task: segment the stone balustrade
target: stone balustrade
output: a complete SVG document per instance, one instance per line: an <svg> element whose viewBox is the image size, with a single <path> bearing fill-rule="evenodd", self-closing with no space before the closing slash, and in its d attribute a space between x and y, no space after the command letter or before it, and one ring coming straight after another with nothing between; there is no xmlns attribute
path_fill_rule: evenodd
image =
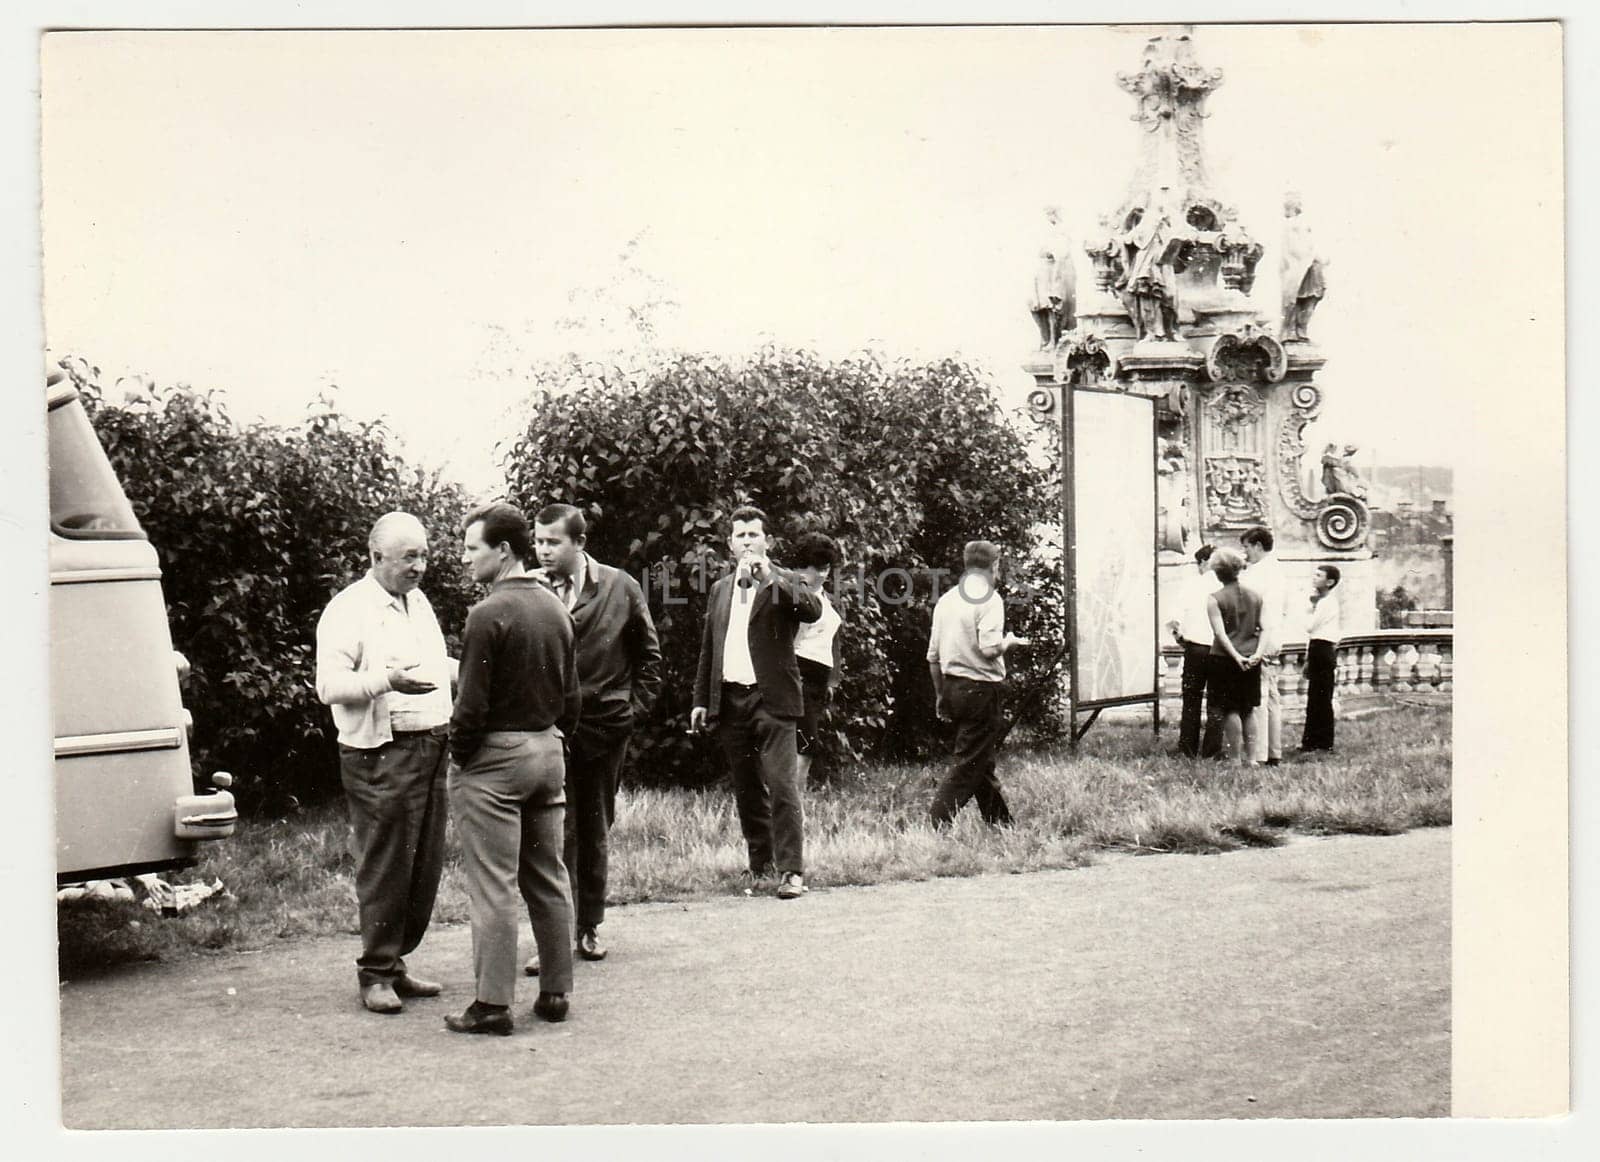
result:
<svg viewBox="0 0 1600 1162"><path fill-rule="evenodd" d="M1430 701L1449 701L1453 687L1453 630L1448 628L1406 628L1374 631L1345 637L1338 646L1335 698L1341 712L1393 696L1411 696ZM1285 709L1303 709L1307 684L1303 671L1307 647L1303 642L1285 645L1278 673ZM1162 673L1163 717L1177 713L1181 703L1182 650L1172 645L1162 650Z"/></svg>

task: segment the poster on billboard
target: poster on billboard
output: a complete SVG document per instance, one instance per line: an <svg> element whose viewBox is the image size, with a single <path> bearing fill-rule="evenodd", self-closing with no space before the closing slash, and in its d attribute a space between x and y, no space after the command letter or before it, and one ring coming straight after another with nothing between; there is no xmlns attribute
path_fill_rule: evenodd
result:
<svg viewBox="0 0 1600 1162"><path fill-rule="evenodd" d="M1156 595L1156 494L1154 401L1148 397L1078 387L1066 392L1071 466L1067 510L1068 577L1073 667L1071 677L1073 710L1157 700L1158 626Z"/></svg>

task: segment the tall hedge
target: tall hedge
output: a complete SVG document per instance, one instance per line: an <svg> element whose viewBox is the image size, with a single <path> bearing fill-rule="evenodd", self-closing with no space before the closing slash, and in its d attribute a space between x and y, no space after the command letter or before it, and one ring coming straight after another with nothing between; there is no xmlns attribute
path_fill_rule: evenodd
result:
<svg viewBox="0 0 1600 1162"><path fill-rule="evenodd" d="M1011 561L1009 626L1038 638L1041 648L1012 658L1024 688L1048 661L1061 634L1061 594L1057 573L1034 560L1038 527L1059 512L1059 484L1029 456L1031 437L1001 410L992 381L959 359L887 364L868 354L831 362L802 351L767 349L740 363L702 355L668 357L641 371L574 362L551 369L530 399L523 433L509 447L505 461L508 495L531 512L553 500L568 501L591 513L590 551L642 579L663 641L665 690L654 716L635 735L633 777L645 782L704 783L719 773L706 742L685 736L708 583L726 567L726 517L739 502L757 503L772 517L776 560L805 529L823 530L838 539L846 556L834 597L844 622L838 638L844 681L829 718L828 746L834 766L867 757L924 757L934 737L931 693L924 661L937 568L947 588L959 572L962 543L980 536L1001 543ZM1055 700L1040 699L1032 720L1046 726Z"/></svg>
<svg viewBox="0 0 1600 1162"><path fill-rule="evenodd" d="M194 753L201 772L228 769L236 775L242 806L269 810L338 793L338 766L329 711L317 701L313 687L316 620L332 595L366 569L366 536L375 517L395 508L415 513L429 528L433 562L422 585L448 634L458 634L473 594L459 564L459 521L469 505L460 488L407 464L380 423L355 423L321 401L294 427L236 423L213 393L149 387L121 403L109 402L96 369L77 359L61 364L72 377L137 515L159 554L174 643L194 667L183 696L195 719Z"/></svg>

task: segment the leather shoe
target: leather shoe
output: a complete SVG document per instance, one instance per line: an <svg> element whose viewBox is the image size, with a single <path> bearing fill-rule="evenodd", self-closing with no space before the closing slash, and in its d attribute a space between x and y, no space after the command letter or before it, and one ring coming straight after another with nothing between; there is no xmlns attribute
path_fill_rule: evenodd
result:
<svg viewBox="0 0 1600 1162"><path fill-rule="evenodd" d="M441 983L425 980L408 974L402 974L393 980L393 990L400 998L436 997L442 992Z"/></svg>
<svg viewBox="0 0 1600 1162"><path fill-rule="evenodd" d="M527 960L523 969L525 976L536 977L540 974L540 960L537 953Z"/></svg>
<svg viewBox="0 0 1600 1162"><path fill-rule="evenodd" d="M533 1014L548 1022L557 1023L566 1020L569 1008L569 1002L566 994L550 993L541 991L533 1006Z"/></svg>
<svg viewBox="0 0 1600 1162"><path fill-rule="evenodd" d="M397 1014L403 1011L403 1004L392 985L384 981L378 981L362 986L361 991L362 1004L369 1011L382 1014Z"/></svg>
<svg viewBox="0 0 1600 1162"><path fill-rule="evenodd" d="M600 961L605 959L608 953L607 949L599 945L595 928L591 926L582 926L577 929L575 945L575 951L580 958L590 961Z"/></svg>
<svg viewBox="0 0 1600 1162"><path fill-rule="evenodd" d="M508 1036L513 1032L513 1020L508 1008L488 1008L475 1001L459 1016L446 1016L445 1023L449 1030L460 1033Z"/></svg>
<svg viewBox="0 0 1600 1162"><path fill-rule="evenodd" d="M775 893L778 899L793 899L798 898L804 893L805 889L802 876L798 873L790 872L784 874L781 882Z"/></svg>

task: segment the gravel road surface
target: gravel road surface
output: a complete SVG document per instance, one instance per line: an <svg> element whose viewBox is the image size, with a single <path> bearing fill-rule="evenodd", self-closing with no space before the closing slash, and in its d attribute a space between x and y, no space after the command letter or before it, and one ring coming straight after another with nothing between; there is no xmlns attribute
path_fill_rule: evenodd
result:
<svg viewBox="0 0 1600 1162"><path fill-rule="evenodd" d="M388 1018L365 1013L356 999L353 937L286 942L262 951L127 968L61 985L63 1120L70 1129L108 1128L1399 1116L1447 1115L1450 1054L1450 830L1431 829L1400 836L1297 839L1284 847L1211 856L1112 857L1082 870L813 891L797 902L735 896L613 909L602 932L613 953L604 963L578 965L571 1020L552 1026L527 1016L537 983L525 980L512 1038L448 1034L441 1019L471 1000L470 935L464 926L435 928L411 960L419 974L443 980L446 994Z"/></svg>

